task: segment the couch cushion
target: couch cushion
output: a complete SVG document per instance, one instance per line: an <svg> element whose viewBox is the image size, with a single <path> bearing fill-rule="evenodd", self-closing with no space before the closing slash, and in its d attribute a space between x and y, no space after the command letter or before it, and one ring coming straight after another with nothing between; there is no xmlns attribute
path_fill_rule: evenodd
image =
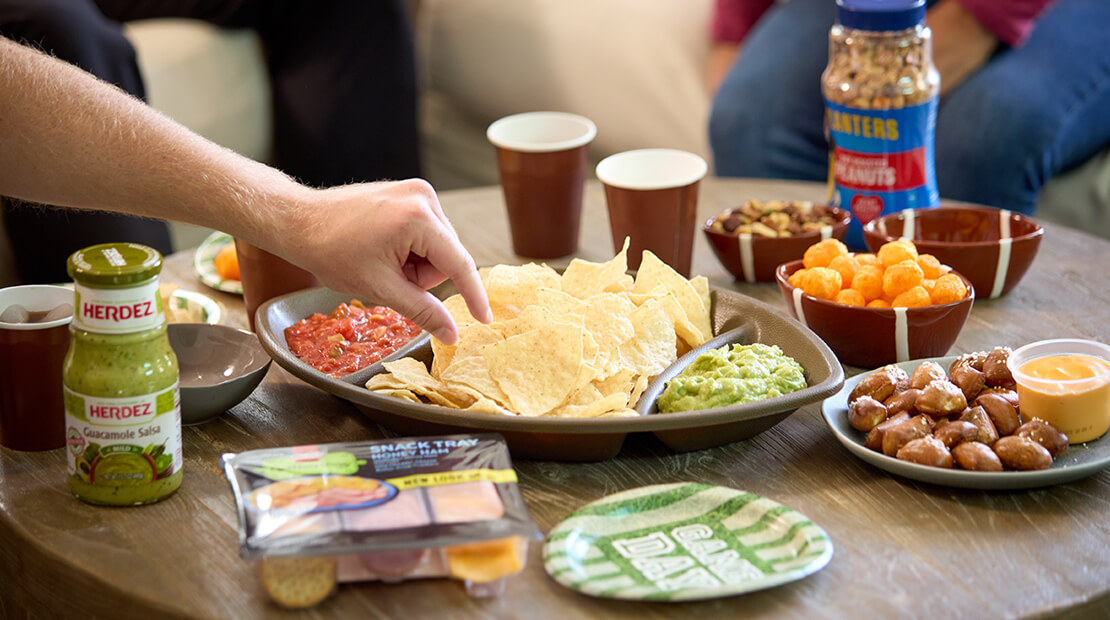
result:
<svg viewBox="0 0 1110 620"><path fill-rule="evenodd" d="M712 0L513 0L421 0L417 28L418 59L428 95L424 102L424 157L429 178L440 188L496 182L496 164L492 147L485 143L484 128L502 115L535 110L558 110L586 115L598 125L598 135L590 151L594 161L613 153L634 148L667 147L688 150L708 158L707 121L710 104L702 83L702 71L709 44L707 34Z"/></svg>

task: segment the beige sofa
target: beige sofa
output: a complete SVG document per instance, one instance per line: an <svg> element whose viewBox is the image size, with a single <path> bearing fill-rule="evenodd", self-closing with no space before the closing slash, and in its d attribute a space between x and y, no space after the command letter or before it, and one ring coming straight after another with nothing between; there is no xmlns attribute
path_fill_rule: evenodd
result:
<svg viewBox="0 0 1110 620"><path fill-rule="evenodd" d="M670 147L690 150L710 159L706 130L710 101L702 85L702 72L709 47L707 32L713 0L552 0L421 0L414 2L418 61L422 84L422 150L426 177L441 190L497 183L494 155L483 134L487 125L499 116L527 110L548 109L580 112L598 123L598 135L590 150L594 160L629 148ZM137 45L151 103L207 137L254 158L267 158L269 113L261 50L250 32L222 32L202 24L154 21L131 24L128 32ZM1079 227L1110 238L1110 148L1075 171L1052 181L1042 194L1038 217Z"/></svg>
<svg viewBox="0 0 1110 620"><path fill-rule="evenodd" d="M497 183L495 160L484 134L486 126L501 115L540 108L582 113L596 122L600 131L590 151L594 160L631 147L674 147L710 156L706 131L710 102L702 86L702 71L709 46L707 36L712 0L514 0L420 0L414 3L419 70L422 81L422 143L425 174L438 188L447 189ZM127 29L138 51L151 104L207 137L254 158L265 160L270 150L268 89L259 43L251 32L221 31L206 25L174 19L132 23ZM1083 228L1110 238L1110 153L1109 149L1080 168L1053 181L1044 190L1038 211L1039 217Z"/></svg>
<svg viewBox="0 0 1110 620"><path fill-rule="evenodd" d="M702 70L709 47L707 35L712 0L421 0L414 2L418 65L422 86L422 151L426 177L440 190L497 183L496 162L484 134L487 124L502 115L541 108L582 113L597 122L598 135L590 150L594 160L625 149L670 146L710 156L706 130L710 101L702 86ZM265 162L271 150L268 86L260 43L251 31L226 31L186 20L153 20L129 24L126 30L136 47L151 104L211 140ZM1051 182L1042 197L1039 216L1110 236L1110 154L1109 150L1076 171ZM206 231L175 225L175 242L179 248L196 244Z"/></svg>

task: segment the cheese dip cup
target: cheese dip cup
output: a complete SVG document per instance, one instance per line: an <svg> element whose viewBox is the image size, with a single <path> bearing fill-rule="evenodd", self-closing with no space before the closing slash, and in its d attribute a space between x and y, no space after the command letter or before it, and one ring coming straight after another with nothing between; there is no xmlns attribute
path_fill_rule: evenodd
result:
<svg viewBox="0 0 1110 620"><path fill-rule="evenodd" d="M1110 428L1110 346L1098 342L1074 339L1058 339L1036 342L1017 349L1008 357L1008 365L1017 384L1021 416L1024 421L1041 418L1066 434L1071 444L1083 443L1100 437Z"/></svg>

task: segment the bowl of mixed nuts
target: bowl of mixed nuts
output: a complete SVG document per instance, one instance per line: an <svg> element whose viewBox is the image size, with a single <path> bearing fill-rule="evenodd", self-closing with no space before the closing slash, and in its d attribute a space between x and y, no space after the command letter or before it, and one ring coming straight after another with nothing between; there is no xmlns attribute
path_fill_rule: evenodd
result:
<svg viewBox="0 0 1110 620"><path fill-rule="evenodd" d="M742 205L729 209L709 219L702 228L718 259L738 280L750 282L775 282L775 269L781 264L801 259L808 247L825 238L844 239L852 216L847 210L805 201L762 201L751 199Z"/></svg>

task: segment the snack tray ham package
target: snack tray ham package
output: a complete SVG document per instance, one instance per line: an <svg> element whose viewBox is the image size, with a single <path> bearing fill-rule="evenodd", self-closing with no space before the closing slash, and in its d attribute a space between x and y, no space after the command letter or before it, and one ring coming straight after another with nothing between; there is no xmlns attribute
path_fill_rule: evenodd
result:
<svg viewBox="0 0 1110 620"><path fill-rule="evenodd" d="M542 538L523 501L506 444L498 434L458 434L265 449L223 455L223 465L236 500L242 557L259 561L264 586L277 603L290 607L308 607L326 598L338 583L377 580L392 582L425 577L450 577L464 581L471 596L497 595L503 587L503 578L523 569L529 541Z"/></svg>

